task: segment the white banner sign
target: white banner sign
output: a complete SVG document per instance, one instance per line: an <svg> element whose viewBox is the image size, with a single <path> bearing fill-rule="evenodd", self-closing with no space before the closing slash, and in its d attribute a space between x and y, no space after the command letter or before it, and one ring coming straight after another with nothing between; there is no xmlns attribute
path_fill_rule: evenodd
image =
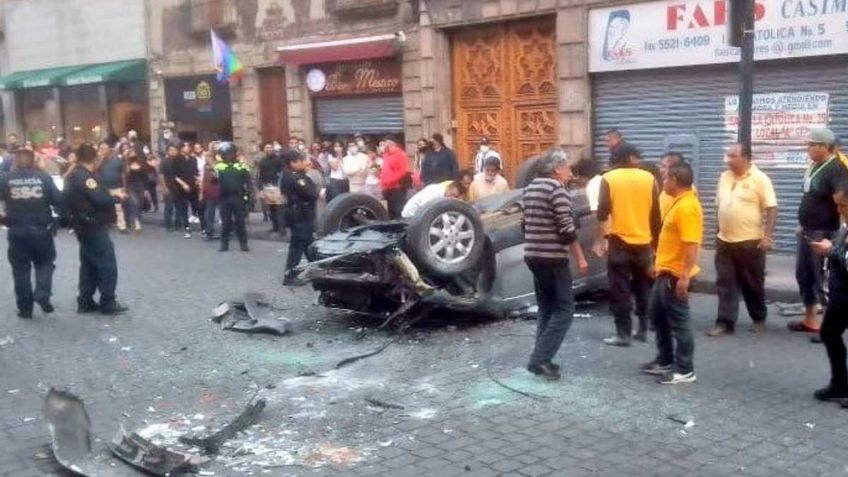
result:
<svg viewBox="0 0 848 477"><path fill-rule="evenodd" d="M829 118L829 94L821 92L788 93L755 94L753 98L752 119L752 142L753 156L758 166L765 167L796 168L805 168L808 162L806 146L811 128L827 127ZM739 117L738 96L725 96L725 130L731 142L736 142Z"/></svg>
<svg viewBox="0 0 848 477"><path fill-rule="evenodd" d="M596 72L734 62L739 60L739 48L728 46L726 39L729 4L728 0L664 0L646 3L591 10L589 30L589 70ZM756 0L755 18L755 59L762 60L848 53L848 0Z"/></svg>

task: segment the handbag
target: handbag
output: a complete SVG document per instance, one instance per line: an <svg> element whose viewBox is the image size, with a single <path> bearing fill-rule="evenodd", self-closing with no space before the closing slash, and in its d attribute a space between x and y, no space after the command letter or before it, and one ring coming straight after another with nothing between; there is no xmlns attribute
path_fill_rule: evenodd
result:
<svg viewBox="0 0 848 477"><path fill-rule="evenodd" d="M260 199L263 204L268 205L283 205L284 201L279 187L272 185L265 185L260 193Z"/></svg>

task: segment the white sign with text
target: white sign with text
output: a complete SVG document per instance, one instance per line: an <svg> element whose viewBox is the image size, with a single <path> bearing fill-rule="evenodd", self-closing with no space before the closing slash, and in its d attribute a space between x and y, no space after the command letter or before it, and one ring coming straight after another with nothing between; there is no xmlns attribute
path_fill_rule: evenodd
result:
<svg viewBox="0 0 848 477"><path fill-rule="evenodd" d="M652 2L591 10L589 22L589 68L591 72L598 72L736 62L740 54L740 48L728 46L726 39L729 4L728 0L662 0ZM762 60L848 53L848 0L755 0L755 59Z"/></svg>

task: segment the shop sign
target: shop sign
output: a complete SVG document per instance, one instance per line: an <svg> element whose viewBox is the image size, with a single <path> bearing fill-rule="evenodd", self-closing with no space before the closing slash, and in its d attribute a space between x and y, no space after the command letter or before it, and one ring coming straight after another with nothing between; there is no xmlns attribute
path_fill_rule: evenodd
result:
<svg viewBox="0 0 848 477"><path fill-rule="evenodd" d="M195 122L213 121L231 117L231 110L229 85L218 83L213 75L200 76L183 78L170 78L165 81L168 116L171 120L190 123Z"/></svg>
<svg viewBox="0 0 848 477"><path fill-rule="evenodd" d="M367 60L363 61L345 62L310 66L305 67L306 75L306 84L313 96L331 96L392 93L398 93L402 91L401 78L401 67L397 61L387 60Z"/></svg>
<svg viewBox="0 0 848 477"><path fill-rule="evenodd" d="M829 120L829 94L822 92L796 92L786 93L755 94L753 98L752 117L752 152L758 166L782 168L805 168L808 163L806 146L810 130L814 128L827 127ZM736 142L739 118L738 113L738 96L725 96L724 119L724 127L730 144Z"/></svg>
<svg viewBox="0 0 848 477"><path fill-rule="evenodd" d="M738 62L740 57L740 48L728 46L726 37L729 14L729 0L663 0L651 2L591 10L589 21L589 70L596 72ZM755 60L765 60L848 53L848 0L755 0Z"/></svg>

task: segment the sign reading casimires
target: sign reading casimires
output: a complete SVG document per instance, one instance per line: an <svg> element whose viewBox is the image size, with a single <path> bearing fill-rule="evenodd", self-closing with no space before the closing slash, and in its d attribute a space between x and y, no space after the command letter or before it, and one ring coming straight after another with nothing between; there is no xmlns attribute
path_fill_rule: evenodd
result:
<svg viewBox="0 0 848 477"><path fill-rule="evenodd" d="M727 45L726 34L729 11L729 0L662 0L651 2L590 10L589 69L594 72L738 62L741 49ZM848 53L848 0L755 0L755 59L763 60Z"/></svg>
<svg viewBox="0 0 848 477"><path fill-rule="evenodd" d="M829 94L825 92L794 92L792 93L779 93L757 94L753 95L752 120L752 142L753 156L759 167L796 168L804 168L808 165L807 152L807 142L810 130L814 128L827 127L829 122ZM725 96L724 122L729 144L736 141L739 120L738 96Z"/></svg>

